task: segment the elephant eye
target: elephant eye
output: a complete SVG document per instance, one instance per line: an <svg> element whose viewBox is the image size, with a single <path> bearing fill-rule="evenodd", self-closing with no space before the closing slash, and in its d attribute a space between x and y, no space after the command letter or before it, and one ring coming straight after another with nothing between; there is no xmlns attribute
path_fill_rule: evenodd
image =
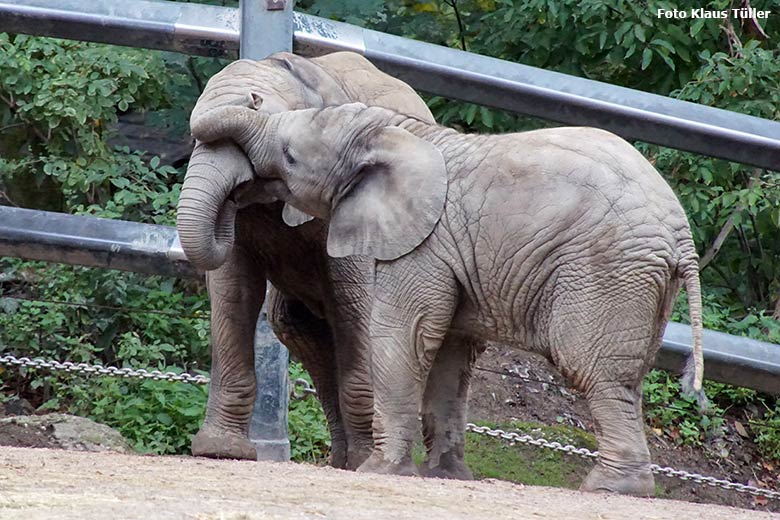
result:
<svg viewBox="0 0 780 520"><path fill-rule="evenodd" d="M292 165L296 164L296 160L294 159L290 153L288 144L283 149L283 153L285 161L290 165Z"/></svg>

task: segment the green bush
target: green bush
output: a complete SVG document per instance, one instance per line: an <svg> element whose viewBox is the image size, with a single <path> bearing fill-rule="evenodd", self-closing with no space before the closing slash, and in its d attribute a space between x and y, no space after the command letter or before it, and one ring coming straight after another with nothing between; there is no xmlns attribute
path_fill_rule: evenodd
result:
<svg viewBox="0 0 780 520"><path fill-rule="evenodd" d="M293 399L290 403L288 420L289 436L291 447L291 456L293 460L321 464L326 462L330 448L330 437L323 410L318 400L312 396L302 399ZM290 367L290 381L300 378L306 379L311 385L311 378L303 369L301 363L291 362Z"/></svg>

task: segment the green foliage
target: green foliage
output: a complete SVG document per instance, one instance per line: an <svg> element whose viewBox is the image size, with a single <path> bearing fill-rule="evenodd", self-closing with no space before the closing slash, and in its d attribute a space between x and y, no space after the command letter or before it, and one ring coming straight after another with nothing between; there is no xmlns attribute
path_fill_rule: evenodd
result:
<svg viewBox="0 0 780 520"><path fill-rule="evenodd" d="M5 275L16 282L5 287L0 300L0 344L2 351L22 356L175 371L208 366L208 338L207 303L201 295L173 292L174 280L60 265L7 259L0 264ZM196 431L204 410L206 388L161 381L135 381L106 378L87 378L60 372L52 373L19 369L0 373L0 383L5 390L15 389L43 409L64 410L83 415L117 428L139 450L160 453L182 453L189 447L189 436ZM41 301L18 300L16 296L31 297ZM64 305L47 301L63 301L79 305Z"/></svg>
<svg viewBox="0 0 780 520"><path fill-rule="evenodd" d="M291 400L289 410L288 422L289 436L291 447L291 456L293 460L317 463L322 463L326 462L330 447L330 437L322 407L316 398L309 397L301 400ZM294 362L290 364L290 380L302 378L311 383L311 378L303 369L301 363Z"/></svg>
<svg viewBox="0 0 780 520"><path fill-rule="evenodd" d="M171 193L177 174L172 168L159 166L159 158L146 163L128 149L116 150L108 142L111 125L117 123L118 112L154 110L169 106L175 98L169 85L187 81L182 76L168 74L163 60L155 53L128 49L106 52L105 46L18 35L0 34L0 157L0 187L11 202L30 207L72 212L89 210L92 214L105 205L107 216L157 221L171 220L164 213L176 195Z"/></svg>
<svg viewBox="0 0 780 520"><path fill-rule="evenodd" d="M204 415L208 388L204 385L182 384L153 380L133 381L111 378L101 378L88 385L75 381L67 386L75 397L69 412L89 417L96 421L115 428L126 438L137 451L159 454L177 454L189 452L191 437L196 433Z"/></svg>
<svg viewBox="0 0 780 520"><path fill-rule="evenodd" d="M677 376L658 370L652 370L645 379L643 387L645 416L650 425L680 444L701 445L706 441L716 439L722 436L722 429L724 421L724 410L713 404L711 409L706 413L701 413L694 397L687 396L680 394L680 386ZM712 402L715 393L726 385L712 385L708 383L705 387L705 391Z"/></svg>
<svg viewBox="0 0 780 520"><path fill-rule="evenodd" d="M772 459L776 461L780 461L780 403L776 402L773 407L765 404L765 412L762 419L750 422L751 428L755 434L755 440L763 456Z"/></svg>

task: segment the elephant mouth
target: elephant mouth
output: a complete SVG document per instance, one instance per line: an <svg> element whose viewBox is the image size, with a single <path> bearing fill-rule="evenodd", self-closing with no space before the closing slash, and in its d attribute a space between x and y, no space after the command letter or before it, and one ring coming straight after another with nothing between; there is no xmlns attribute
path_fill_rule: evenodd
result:
<svg viewBox="0 0 780 520"><path fill-rule="evenodd" d="M253 204L267 204L279 201L284 201L289 195L289 191L283 181L277 178L258 176L251 180L239 184L227 197L226 202L232 202L239 209L244 208Z"/></svg>

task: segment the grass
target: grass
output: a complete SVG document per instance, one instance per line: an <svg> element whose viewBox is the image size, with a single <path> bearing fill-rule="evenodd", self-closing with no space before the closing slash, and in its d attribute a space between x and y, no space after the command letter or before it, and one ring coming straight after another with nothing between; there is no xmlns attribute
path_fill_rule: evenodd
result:
<svg viewBox="0 0 780 520"><path fill-rule="evenodd" d="M585 476L594 464L592 459L586 459L545 448L515 443L475 433L467 433L465 461L477 479L493 478L522 484L577 489ZM528 422L493 423L481 421L478 425L506 431L513 431L552 441L596 450L595 436L571 426L561 425L550 426ZM422 464L424 456L422 444L418 442L413 452L413 458L416 464Z"/></svg>

